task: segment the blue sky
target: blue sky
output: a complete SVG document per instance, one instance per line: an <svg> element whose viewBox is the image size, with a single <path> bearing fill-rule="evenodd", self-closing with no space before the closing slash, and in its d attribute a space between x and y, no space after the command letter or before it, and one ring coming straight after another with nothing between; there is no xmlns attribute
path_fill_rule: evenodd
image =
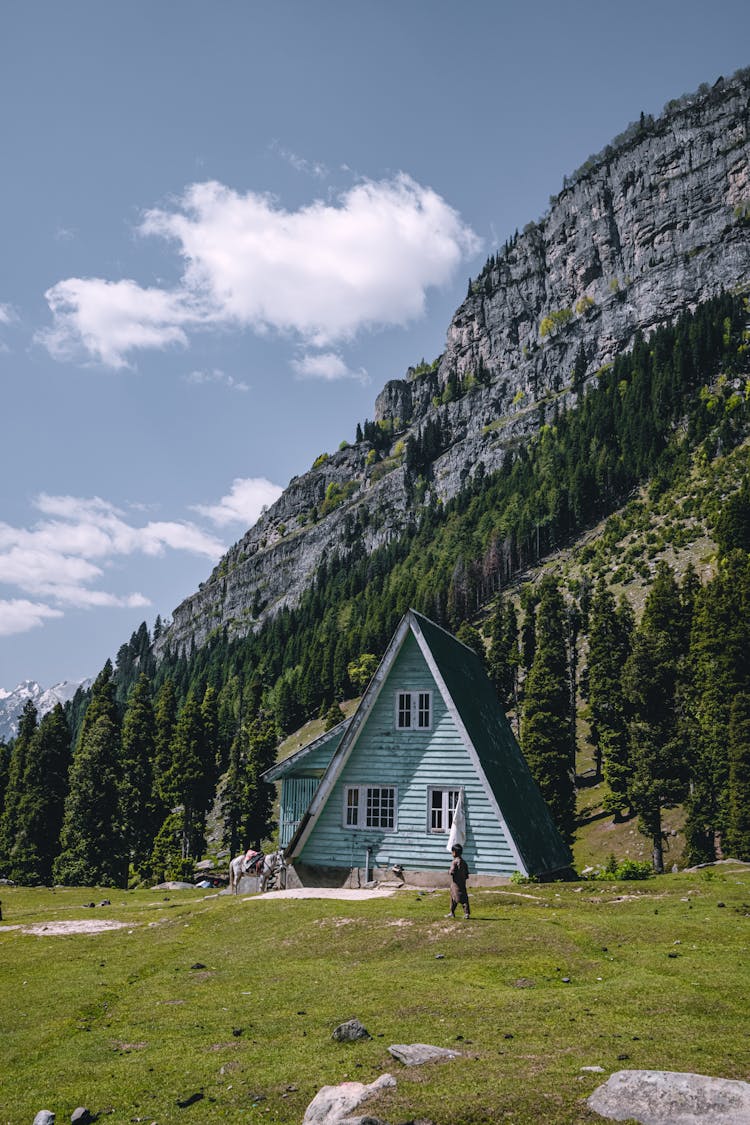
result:
<svg viewBox="0 0 750 1125"><path fill-rule="evenodd" d="M666 101L750 63L750 5L732 0L554 4L417 0L399 3L152 0L29 0L0 10L0 153L0 401L2 405L0 540L0 688L31 677L44 684L94 674L141 622L169 616L290 479L355 432L384 382L442 351L449 319L488 253L528 221L540 217L567 174L643 112L658 114Z"/></svg>

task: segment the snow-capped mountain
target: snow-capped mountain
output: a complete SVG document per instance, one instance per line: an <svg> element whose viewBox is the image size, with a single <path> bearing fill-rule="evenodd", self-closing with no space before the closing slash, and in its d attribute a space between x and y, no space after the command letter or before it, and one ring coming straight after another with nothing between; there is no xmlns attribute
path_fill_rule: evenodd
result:
<svg viewBox="0 0 750 1125"><path fill-rule="evenodd" d="M23 681L10 691L0 688L0 740L5 741L15 736L17 732L18 720L27 701L31 700L36 706L39 718L54 708L58 702L64 704L73 698L79 687L86 689L91 683L90 678L80 681L62 681L45 690L38 682L30 680Z"/></svg>

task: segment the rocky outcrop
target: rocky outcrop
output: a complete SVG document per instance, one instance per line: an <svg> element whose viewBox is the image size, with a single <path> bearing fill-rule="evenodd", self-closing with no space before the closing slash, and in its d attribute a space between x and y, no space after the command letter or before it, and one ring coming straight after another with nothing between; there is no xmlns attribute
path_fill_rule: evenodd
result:
<svg viewBox="0 0 750 1125"><path fill-rule="evenodd" d="M499 469L507 455L534 433L553 409L574 406L581 388L640 332L646 333L722 290L747 285L750 274L750 71L672 105L658 120L643 119L566 184L541 222L531 223L489 259L449 326L445 351L437 363L408 369L405 379L388 382L376 400L377 448L368 440L319 459L309 472L293 479L281 497L227 554L202 588L175 610L172 624L156 644L181 650L200 645L218 628L240 635L254 629L284 605L296 605L322 561L334 551L344 555L356 544L368 552L398 536L413 506L412 480L423 474L429 496L445 499L455 495L474 473ZM430 432L429 463L406 464L407 446L421 447Z"/></svg>

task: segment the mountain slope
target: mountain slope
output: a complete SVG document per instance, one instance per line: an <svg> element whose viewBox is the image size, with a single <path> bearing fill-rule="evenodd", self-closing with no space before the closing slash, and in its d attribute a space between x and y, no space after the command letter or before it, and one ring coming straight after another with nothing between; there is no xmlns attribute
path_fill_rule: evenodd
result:
<svg viewBox="0 0 750 1125"><path fill-rule="evenodd" d="M401 536L415 509L415 487L420 501L450 500L476 475L498 470L543 425L549 411L576 406L581 389L635 339L717 293L744 284L750 274L750 72L742 72L708 90L670 105L658 120L643 119L569 180L542 221L530 224L486 264L449 326L445 352L435 364L409 370L405 379L389 382L376 400L375 421L355 445L319 459L310 471L293 479L281 497L224 557L205 584L175 610L171 625L155 648L183 652L202 645L217 629L242 637L285 607L298 604L324 557L353 550L367 554Z"/></svg>
<svg viewBox="0 0 750 1125"><path fill-rule="evenodd" d="M62 681L45 690L35 681L24 681L9 691L0 688L0 741L6 741L14 737L17 732L18 720L27 701L32 700L40 718L55 707L58 702L64 705L72 700L79 688L86 692L92 681L88 679L81 681Z"/></svg>

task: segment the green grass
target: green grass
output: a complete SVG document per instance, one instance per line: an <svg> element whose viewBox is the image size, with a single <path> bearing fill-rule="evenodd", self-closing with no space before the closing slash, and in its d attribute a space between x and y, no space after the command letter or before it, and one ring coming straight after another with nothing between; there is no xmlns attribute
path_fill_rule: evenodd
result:
<svg viewBox="0 0 750 1125"><path fill-rule="evenodd" d="M104 917L133 923L126 929L95 935L33 936L18 930L0 932L0 1042L0 1122L25 1125L40 1108L54 1109L62 1122L81 1103L117 1122L298 1122L319 1087L349 1078L367 1082L388 1069L399 1082L370 1109L393 1123L423 1117L440 1125L503 1121L568 1123L592 1121L583 1100L605 1076L581 1072L582 1066L677 1069L745 1079L750 1068L750 1044L745 1033L750 967L745 953L750 935L750 868L725 865L702 873L677 875L635 884L555 884L472 892L473 921L445 920L447 894L407 891L376 901L284 900L251 902L188 892L2 889L3 925ZM389 1043L424 1042L460 1049L466 1056L453 1062L406 1070L386 1053ZM371 1041L340 1045L330 1038L335 1025L356 1015L374 1035ZM113 905L86 910L82 904L107 894ZM184 1109L176 1103L199 1091L204 1099Z"/></svg>

